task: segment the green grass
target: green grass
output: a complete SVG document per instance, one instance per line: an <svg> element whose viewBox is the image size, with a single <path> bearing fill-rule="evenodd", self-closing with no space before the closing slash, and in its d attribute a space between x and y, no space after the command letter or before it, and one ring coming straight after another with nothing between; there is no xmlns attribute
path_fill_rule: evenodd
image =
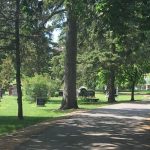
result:
<svg viewBox="0 0 150 150"><path fill-rule="evenodd" d="M92 103L94 104L90 103L85 103L85 101L82 102L82 100L79 100L79 107L85 109L92 109L107 105L108 105L107 100L108 99L105 94L101 92L97 92L96 94L96 98L100 99L99 100L99 102L97 103ZM116 97L116 101L119 103L128 102L130 102L130 97L131 99L130 92L127 93L126 91L125 93L123 92L118 94L120 95ZM144 93L140 93L139 95L139 93L135 93L135 100L139 101L144 99Z"/></svg>
<svg viewBox="0 0 150 150"><path fill-rule="evenodd" d="M17 102L16 97L10 96L4 96L1 102L0 103L0 135L16 131L18 129L26 127L48 119L51 120L57 119L59 117L64 116L69 113L75 110L70 110L62 111L57 109L60 107L61 99L60 97L55 97L51 98L45 106L46 107L37 107L35 103L29 103L29 101L23 101L23 108L24 116L24 120L21 120L21 121L17 119ZM96 93L96 97L99 98L99 102L97 103L86 103L79 99L78 102L79 108L84 109L92 109L100 107L106 105L108 105L106 96L102 93ZM129 93L125 93L125 94L122 93L115 99L119 102L126 102L130 100L130 96ZM143 99L143 95L140 93L141 94L137 94L135 97L136 100L141 100Z"/></svg>
<svg viewBox="0 0 150 150"><path fill-rule="evenodd" d="M71 111L72 110L62 111L58 110L58 109L60 105L61 104L48 102L45 107L37 107L35 103L32 103L32 104L27 101L23 101L23 108L24 116L24 120L18 120L16 116L17 116L17 102L16 97L9 96L5 96L0 103L0 134L10 133L11 132L15 131L20 128L23 128L36 123L49 119L53 120L57 118L58 117L63 116ZM60 103L60 100L59 101Z"/></svg>

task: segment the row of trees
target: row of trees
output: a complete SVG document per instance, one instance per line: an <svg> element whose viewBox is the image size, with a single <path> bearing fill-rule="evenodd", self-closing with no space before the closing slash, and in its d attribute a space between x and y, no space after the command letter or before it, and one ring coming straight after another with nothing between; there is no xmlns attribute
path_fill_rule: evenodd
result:
<svg viewBox="0 0 150 150"><path fill-rule="evenodd" d="M70 7L74 9L70 12L74 14L68 14L74 21L72 27L69 23L70 19L68 21L69 28L68 35L69 39L73 38L74 44L70 40L66 48L66 58L70 63L66 63L67 68L65 71L67 79L68 91L65 99L67 107L76 108L75 96L70 92L72 88L74 79L70 79L71 83L68 82L69 77L75 78L75 71L68 73L69 67L74 68L73 63L77 64L75 57L77 53L68 53L73 50L77 47L80 51L79 52L79 56L82 60L84 64L80 61L81 68L87 67L86 73L91 69L89 76L82 74L82 75L87 77L86 82L87 80L89 84L89 79L94 70L95 72L91 80L94 84L96 81L96 76L101 69L105 74L106 80L105 85L106 83L109 91L108 102L115 102L115 90L116 78L122 82L129 81L132 92L131 96L131 100L134 101L134 92L135 86L141 78L144 73L149 72L149 53L150 55L149 46L149 22L148 20L149 16L148 12L150 3L146 1L126 1L126 2L118 0L114 1L105 1L81 1L76 4L72 2ZM73 98L75 103L69 104L69 103ZM89 60L91 61L88 67L87 65ZM76 39L78 36L78 41L76 44ZM78 71L84 71L82 69ZM73 93L75 93L75 87ZM68 51L68 46L70 48ZM84 55L86 52L86 56ZM68 59L73 58L70 60ZM72 95L67 94L69 93Z"/></svg>
<svg viewBox="0 0 150 150"><path fill-rule="evenodd" d="M78 85L84 84L90 88L95 88L101 78L103 84L107 85L109 93L108 102L115 102L115 86L123 84L127 81L130 83L132 91L132 96L131 100L134 100L134 90L135 86L143 74L149 72L149 59L150 53L149 44L149 28L150 26L149 17L150 2L145 0L127 0L129 1L117 0L112 1L106 0L96 1L86 0L45 0L41 1L33 0L1 0L0 11L0 19L1 23L0 30L0 40L1 60L2 64L9 64L11 60L16 70L16 78L18 97L18 115L19 119L23 118L22 102L21 79L22 75L32 77L35 73L40 74L47 73L54 79L63 80L64 84L64 94L61 109L78 108L76 94L77 83ZM59 27L61 31L58 44L52 41L52 32ZM8 68L10 76L9 81L6 85L8 86L9 82L13 80L14 70L12 66L3 69L3 65L1 65L1 74L4 74L5 70ZM1 80L1 84L3 84L4 76Z"/></svg>

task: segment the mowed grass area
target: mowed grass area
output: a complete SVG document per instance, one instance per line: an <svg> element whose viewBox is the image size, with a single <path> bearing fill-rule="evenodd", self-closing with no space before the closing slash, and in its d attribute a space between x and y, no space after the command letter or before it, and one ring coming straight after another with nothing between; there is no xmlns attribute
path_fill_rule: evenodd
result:
<svg viewBox="0 0 150 150"><path fill-rule="evenodd" d="M49 120L53 120L57 118L57 117L64 116L68 113L72 111L71 110L63 111L58 110L60 103L58 104L56 99L56 103L52 102L53 103L48 102L45 106L46 107L40 107L36 106L36 103L31 103L28 101L23 101L23 108L24 116L24 120L18 120L16 116L17 116L17 97L11 96L4 96L0 103L0 135L3 134L12 132L17 130L18 129L26 127L30 125L35 124L42 121L49 119ZM58 101L60 102L60 100Z"/></svg>
<svg viewBox="0 0 150 150"><path fill-rule="evenodd" d="M37 107L35 103L31 103L28 101L23 101L23 108L24 116L24 120L18 120L16 116L17 116L17 97L13 96L9 96L8 95L4 96L0 103L0 135L13 132L17 130L17 129L24 128L28 126L32 125L45 120L53 120L58 118L59 117L64 116L73 111L75 110L67 110L63 111L59 110L60 105L61 101L61 97L52 97L45 106L46 107ZM92 109L100 107L106 105L108 105L106 96L102 93L96 93L96 97L99 98L99 102L97 103L86 103L81 100L78 100L79 108L84 109ZM130 100L130 96L129 93L125 93L125 94L122 93L116 98L118 102L126 102ZM143 99L143 95L141 94L137 94L135 97L136 100L141 100Z"/></svg>
<svg viewBox="0 0 150 150"><path fill-rule="evenodd" d="M105 105L109 105L107 101L108 99L104 93L102 92L96 92L96 98L100 99L99 100L99 102L97 103L85 103L79 100L79 104L78 102L80 108L83 109L92 109L100 107ZM131 96L130 97L131 93L129 92L121 92L120 91L119 96L116 97L116 101L119 103L128 102L130 102ZM140 101L144 99L144 95L148 94L144 91L145 92L135 92L135 99L136 101Z"/></svg>

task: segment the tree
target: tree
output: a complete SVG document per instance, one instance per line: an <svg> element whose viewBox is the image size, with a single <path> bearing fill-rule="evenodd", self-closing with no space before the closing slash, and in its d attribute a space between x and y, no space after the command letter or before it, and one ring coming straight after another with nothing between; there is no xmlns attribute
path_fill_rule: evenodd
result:
<svg viewBox="0 0 150 150"><path fill-rule="evenodd" d="M1 49L5 50L8 54L9 52L13 58L15 53L15 64L16 74L17 92L18 96L17 100L18 104L18 117L19 119L23 119L22 99L21 82L20 75L21 77L20 70L21 65L20 56L20 32L19 28L20 22L20 0L16 0L12 1L6 0L8 1L3 1L1 2L2 10L0 10L1 17L0 17L3 22L2 21L1 35L3 36L2 40L3 39L0 43L2 45ZM5 20L6 22L7 23L3 24ZM11 53L10 51L11 49Z"/></svg>
<svg viewBox="0 0 150 150"><path fill-rule="evenodd" d="M17 91L18 99L17 97L18 105L18 117L21 121L23 118L23 114L22 101L22 97L21 82L21 74L20 70L21 66L20 53L20 40L19 29L20 13L20 0L16 0L16 5L15 20L15 46L16 50L15 48L16 52L15 50L16 58L16 77Z"/></svg>
<svg viewBox="0 0 150 150"><path fill-rule="evenodd" d="M90 89L93 89L93 91L96 87L96 82L98 77L98 73L100 69L99 54L99 52L98 51L94 49L91 52L91 50L85 42L84 46L77 47L79 48L77 60L77 86L79 87L84 85L85 86Z"/></svg>
<svg viewBox="0 0 150 150"><path fill-rule="evenodd" d="M95 11L93 11L93 22L95 22L93 27L95 27L93 29L97 35L97 41L99 44L99 50L101 51L103 58L102 57L100 58L101 64L101 66L103 66L103 69L107 69L109 73L108 86L109 94L108 98L108 102L115 102L115 82L117 71L119 67L119 64L123 63L123 59L124 59L122 54L126 52L126 47L121 44L121 40L125 38L130 33L135 34L132 32L137 32L137 25L136 18L137 13L136 8L136 1L122 1L118 0L112 1L107 1L103 0L105 1L96 1L94 7L91 8ZM130 50L127 50L129 52L130 54ZM106 58L106 59L104 62L104 58ZM105 62L105 65L102 64ZM136 42L135 40L134 43Z"/></svg>
<svg viewBox="0 0 150 150"><path fill-rule="evenodd" d="M51 65L50 68L51 66L50 70L50 74L52 79L61 81L61 83L65 82L63 81L64 71L64 52L60 51L62 52L59 52L53 56L50 62Z"/></svg>
<svg viewBox="0 0 150 150"><path fill-rule="evenodd" d="M15 71L14 66L12 60L13 59L9 56L6 57L6 58L2 60L2 64L0 66L0 84L2 88L6 90L7 89L8 89L10 83L15 80Z"/></svg>
<svg viewBox="0 0 150 150"><path fill-rule="evenodd" d="M66 43L65 60L65 69L64 80L64 84L63 99L62 104L60 108L63 109L78 108L76 96L76 66L77 48L77 17L74 9L76 5L75 5L76 3L71 0L69 0L67 6L67 21L68 25L67 36Z"/></svg>
<svg viewBox="0 0 150 150"><path fill-rule="evenodd" d="M55 54L55 48L57 44L52 41L52 33L55 28L60 28L63 21L64 15L65 10L63 6L64 0L50 0L42 1L32 0L34 1L27 0L23 0L21 10L23 15L24 21L21 27L21 32L26 35L25 37L21 39L22 53L21 57L22 63L22 71L25 75L29 76L33 76L35 72L36 73L41 74L45 73L49 73L50 75L51 69L50 71L51 65L50 60Z"/></svg>

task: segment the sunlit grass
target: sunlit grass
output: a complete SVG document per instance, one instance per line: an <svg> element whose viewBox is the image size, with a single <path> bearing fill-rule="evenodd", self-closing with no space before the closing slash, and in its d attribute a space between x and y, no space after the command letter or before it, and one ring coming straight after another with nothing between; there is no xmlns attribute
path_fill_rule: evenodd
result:
<svg viewBox="0 0 150 150"><path fill-rule="evenodd" d="M121 92L123 93L120 92L116 98L117 103L118 102L122 102L126 101L126 102L130 101L131 97L131 93L129 92ZM106 95L105 94L101 92L101 94L99 91L97 94L96 92L96 97L99 98L102 103L105 102L107 102L107 98L108 99ZM144 96L140 93L140 94L136 92L135 95L135 100L143 100Z"/></svg>
<svg viewBox="0 0 150 150"><path fill-rule="evenodd" d="M73 111L75 110L69 110L63 111L59 110L59 109L61 102L62 97L54 97L50 98L46 105L43 107L39 107L35 104L37 103L30 103L30 101L23 101L23 108L24 116L24 120L21 120L21 121L17 119L17 97L10 96L6 95L8 96L4 96L0 103L0 135L12 132L17 130L18 129L26 127L48 119L51 120L57 119L59 117L64 116ZM80 99L78 99L78 104L80 109L94 109L105 105L109 105L107 103L107 98L104 93L96 93L96 98L98 98L100 100L96 103L86 103L84 100L84 102ZM130 93L126 93L124 94L122 93L115 99L119 102L126 102L130 101ZM140 95L135 95L135 99L138 100L142 100L143 98L143 96L140 92Z"/></svg>
<svg viewBox="0 0 150 150"><path fill-rule="evenodd" d="M87 102L86 104L85 100L83 103L82 100L79 100L79 107L85 109L92 109L100 107L107 105L108 105L108 97L102 92L96 92L96 98L97 98L100 100L96 103L89 103ZM130 95L131 93L129 92L124 94L123 93L119 94L116 98L116 100L118 103L125 102L130 102L131 97ZM135 100L139 100L137 101L143 100L144 96L141 94L135 94Z"/></svg>
<svg viewBox="0 0 150 150"><path fill-rule="evenodd" d="M4 96L0 103L0 134L8 133L17 130L15 129L23 128L30 125L40 122L47 119L52 120L56 119L57 117L64 116L68 113L72 111L70 110L64 111L58 110L61 104L48 102L45 106L46 107L37 107L35 103L31 103L28 101L23 101L23 108L24 116L24 120L18 120L17 115L17 98L12 96Z"/></svg>

